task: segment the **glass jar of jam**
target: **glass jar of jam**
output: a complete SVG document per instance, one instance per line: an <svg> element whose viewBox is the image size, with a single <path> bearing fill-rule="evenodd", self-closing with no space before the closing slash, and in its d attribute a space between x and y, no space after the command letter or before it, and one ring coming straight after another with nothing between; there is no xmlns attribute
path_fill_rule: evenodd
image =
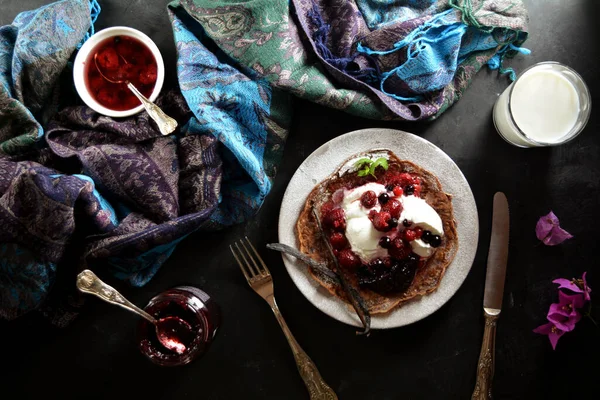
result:
<svg viewBox="0 0 600 400"><path fill-rule="evenodd" d="M138 327L138 345L141 352L153 363L163 366L175 366L187 364L203 355L216 335L220 322L220 312L218 306L204 291L192 286L178 286L161 293L151 299L144 310L157 319L168 317L176 317L181 319L191 326L191 332L186 332L181 337L182 341L185 346L185 351L179 354L166 348L159 342L154 325L145 320L141 320Z"/></svg>

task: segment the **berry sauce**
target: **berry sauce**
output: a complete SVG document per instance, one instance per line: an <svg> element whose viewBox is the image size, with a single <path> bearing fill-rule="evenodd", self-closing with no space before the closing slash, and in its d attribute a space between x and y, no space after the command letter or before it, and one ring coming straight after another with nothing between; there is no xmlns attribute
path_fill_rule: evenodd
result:
<svg viewBox="0 0 600 400"><path fill-rule="evenodd" d="M158 339L154 325L145 320L141 320L138 327L138 346L141 352L152 362L163 366L174 366L187 364L204 354L212 341L220 324L220 315L218 307L205 292L190 286L179 286L161 293L153 298L145 308L146 311L157 319L163 318L173 321L173 330L169 332L169 337L180 344L184 350L180 353L168 349L162 345ZM177 323L176 319L182 320L189 325L190 329L179 329L183 326ZM172 319L166 317L177 317Z"/></svg>
<svg viewBox="0 0 600 400"><path fill-rule="evenodd" d="M120 83L112 83L103 78L98 70L94 57L105 76L112 80L122 80L131 82L144 96L149 97L153 91L157 80L157 63L155 57L147 46L137 39L127 36L115 36L100 42L91 52L85 63L85 71L86 85L92 97L104 107L117 111L123 111L132 109L142 104L127 87L126 82Z"/></svg>

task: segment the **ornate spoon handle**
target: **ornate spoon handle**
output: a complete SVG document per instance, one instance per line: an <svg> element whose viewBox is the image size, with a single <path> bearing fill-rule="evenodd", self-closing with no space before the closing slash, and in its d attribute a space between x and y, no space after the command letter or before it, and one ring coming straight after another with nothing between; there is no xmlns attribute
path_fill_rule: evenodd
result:
<svg viewBox="0 0 600 400"><path fill-rule="evenodd" d="M146 312L124 298L117 290L103 282L90 270L84 270L77 276L76 285L79 290L86 293L92 294L109 303L114 304L133 312L144 318L153 324L156 324L156 319Z"/></svg>
<svg viewBox="0 0 600 400"><path fill-rule="evenodd" d="M160 131L163 135L167 135L173 132L176 128L178 124L175 120L164 113L158 106L153 103L137 90L134 85L129 82L128 81L127 86L133 93L142 103L142 104L151 118L155 121Z"/></svg>
<svg viewBox="0 0 600 400"><path fill-rule="evenodd" d="M500 314L493 315L484 311L485 324L483 340L478 365L475 389L472 395L472 400L492 400L492 381L494 374L495 349L496 324Z"/></svg>
<svg viewBox="0 0 600 400"><path fill-rule="evenodd" d="M334 391L325 383L314 363L297 342L288 327L275 301L274 296L267 300L270 305L285 335L292 350L297 366L299 372L309 393L311 400L337 400L338 398Z"/></svg>

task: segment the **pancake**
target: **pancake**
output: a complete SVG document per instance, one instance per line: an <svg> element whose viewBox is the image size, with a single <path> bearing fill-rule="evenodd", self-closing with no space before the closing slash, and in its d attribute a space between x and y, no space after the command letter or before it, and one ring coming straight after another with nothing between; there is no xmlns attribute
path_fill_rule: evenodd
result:
<svg viewBox="0 0 600 400"><path fill-rule="evenodd" d="M351 285L357 289L371 314L379 314L386 313L408 301L435 291L439 286L446 270L454 258L458 249L458 241L452 203L452 196L444 191L440 182L434 174L409 161L399 159L395 154L388 150L375 149L352 156L326 179L315 187L308 196L296 223L295 230L299 250L317 261L327 262L334 269L327 247L322 238L312 210L314 207L320 214L321 206L332 199L335 190L346 187L357 187L383 178L384 174L390 174L406 172L421 179L421 197L436 211L442 220L444 233L442 242L432 255L418 265L414 278L407 289L401 293L381 294L359 286L358 277L353 274L347 274ZM375 173L376 178L371 176L358 177L354 165L355 161L363 157L374 158L384 157L388 159L388 171L379 168ZM348 303L347 295L338 283L318 270L308 268L312 277L332 294Z"/></svg>

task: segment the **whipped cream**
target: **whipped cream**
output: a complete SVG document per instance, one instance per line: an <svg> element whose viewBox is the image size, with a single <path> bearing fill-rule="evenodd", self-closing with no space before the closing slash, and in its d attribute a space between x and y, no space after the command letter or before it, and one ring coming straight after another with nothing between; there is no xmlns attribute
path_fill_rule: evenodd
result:
<svg viewBox="0 0 600 400"><path fill-rule="evenodd" d="M367 209L360 203L361 196L368 191L373 191L377 196L387 191L384 185L377 183L368 183L362 186L349 190L344 190L341 206L345 213L346 223L346 236L353 252L359 256L362 261L367 263L378 258L384 258L388 256L387 250L378 245L382 236L394 237L397 233L397 229L387 232L377 231L368 216L371 210L380 211L381 207L378 201L374 207ZM403 209L399 221L406 219L412 222L411 228L420 227L424 230L428 230L435 235L443 236L443 223L436 211L424 200L418 197L405 195L396 198L402 203ZM420 239L416 239L410 242L413 252L422 257L430 257L436 249Z"/></svg>
<svg viewBox="0 0 600 400"><path fill-rule="evenodd" d="M419 226L424 230L428 230L434 235L443 236L443 224L441 219L437 212L423 199L412 195L410 196L403 196L399 199L403 206L403 210L400 216L400 221L408 220L412 222L411 228ZM434 248L420 239L417 239L410 242L413 252L422 257L429 257L434 252Z"/></svg>
<svg viewBox="0 0 600 400"><path fill-rule="evenodd" d="M377 258L382 258L387 256L387 250L378 245L381 237L386 235L386 232L377 231L368 217L369 212L372 210L380 211L381 208L378 201L373 208L368 209L363 206L360 201L362 195L366 192L372 190L377 196L386 191L384 186L378 183L369 183L354 189L348 190L344 190L344 196L340 207L345 211L346 225L346 230L345 234L353 252L359 256L361 260L367 263Z"/></svg>

